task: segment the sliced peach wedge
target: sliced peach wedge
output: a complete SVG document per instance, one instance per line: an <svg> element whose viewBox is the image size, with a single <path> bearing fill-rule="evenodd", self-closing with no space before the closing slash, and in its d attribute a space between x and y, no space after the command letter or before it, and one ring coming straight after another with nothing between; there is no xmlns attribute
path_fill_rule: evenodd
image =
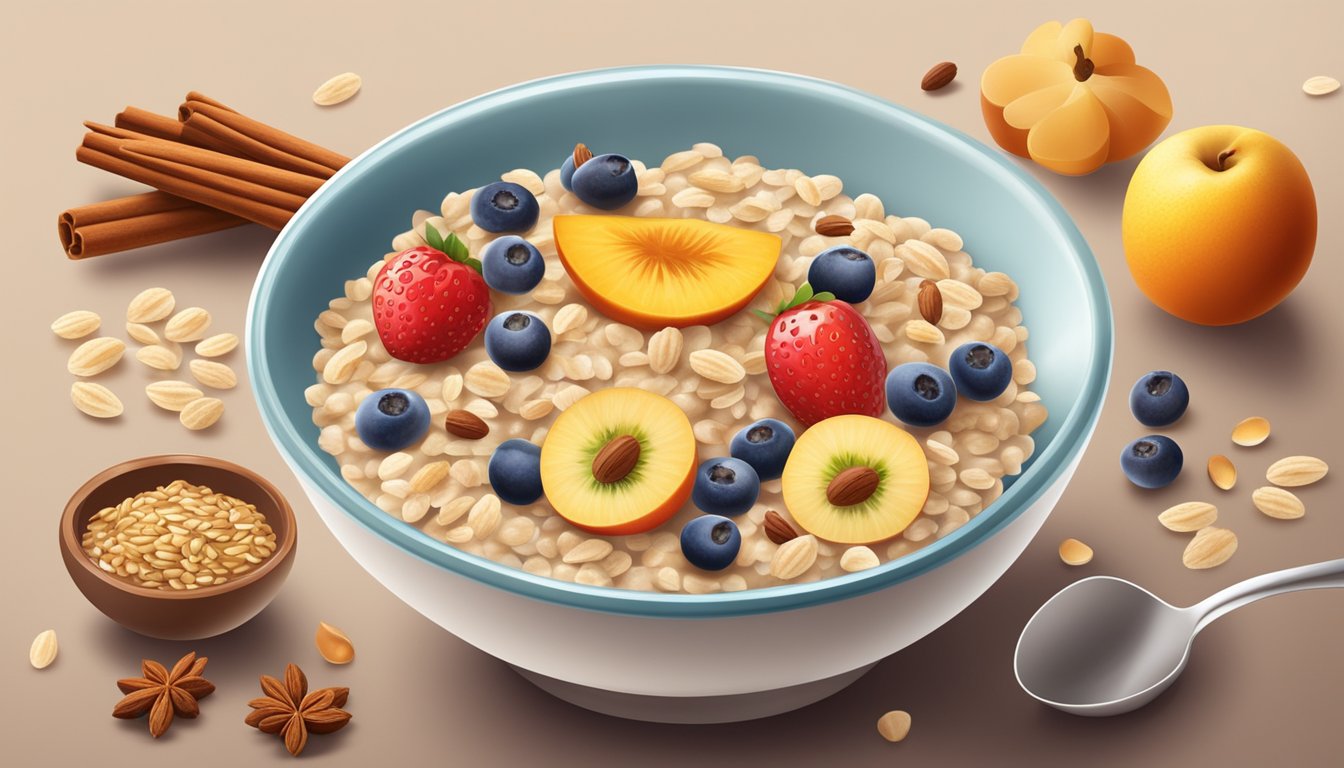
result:
<svg viewBox="0 0 1344 768"><path fill-rule="evenodd" d="M543 444L540 458L542 483L547 499L558 514L576 527L602 535L624 535L648 531L663 523L687 502L692 490L697 459L696 443L689 420L683 411L666 398L641 389L618 387L596 391L573 404L555 420Z"/></svg>
<svg viewBox="0 0 1344 768"><path fill-rule="evenodd" d="M763 287L775 268L781 249L781 239L772 234L699 220L593 215L559 215L553 221L555 243L562 264L587 301L608 317L641 328L681 327L716 323L743 309Z"/></svg>

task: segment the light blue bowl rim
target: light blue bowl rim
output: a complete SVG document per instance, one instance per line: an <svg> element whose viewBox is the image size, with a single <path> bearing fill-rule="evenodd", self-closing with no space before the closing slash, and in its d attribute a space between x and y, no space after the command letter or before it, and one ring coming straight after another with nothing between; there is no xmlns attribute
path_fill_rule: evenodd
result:
<svg viewBox="0 0 1344 768"><path fill-rule="evenodd" d="M516 84L455 104L416 122L371 147L338 172L309 199L277 237L262 266L251 297L247 319L248 370L263 422L285 459L302 478L365 529L413 556L468 578L543 602L623 615L680 618L722 618L797 609L852 598L905 581L953 560L1007 526L1051 488L1083 450L1099 417L1110 374L1114 341L1110 303L1101 273L1087 243L1065 210L1039 183L999 153L955 129L867 93L834 82L778 71L706 65L652 65L580 71ZM980 156L985 170L1000 183L1014 187L1046 211L1071 250L1085 281L1093 333L1082 394L1044 450L991 507L945 538L878 568L807 583L705 595L669 594L582 585L530 574L459 550L381 511L333 472L310 435L302 435L285 416L270 372L267 340L262 333L281 262L334 189L358 182L364 170L423 136L506 103L518 101L555 89L626 81L667 80L731 80L745 85L785 86L839 102L849 102L886 111L908 130L945 142L950 140Z"/></svg>

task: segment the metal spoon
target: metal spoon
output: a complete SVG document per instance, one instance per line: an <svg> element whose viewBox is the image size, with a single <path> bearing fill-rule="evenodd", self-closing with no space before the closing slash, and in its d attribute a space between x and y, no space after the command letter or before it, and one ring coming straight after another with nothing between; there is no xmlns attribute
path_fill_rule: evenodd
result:
<svg viewBox="0 0 1344 768"><path fill-rule="evenodd" d="M1192 606L1178 609L1131 582L1108 576L1089 577L1075 582L1047 601L1026 624L1015 651L1014 670L1020 686L1035 699L1068 713L1087 716L1110 716L1138 709L1168 688L1185 668L1195 635L1218 617L1264 597L1306 589L1344 587L1344 558L1260 575L1229 587Z"/></svg>

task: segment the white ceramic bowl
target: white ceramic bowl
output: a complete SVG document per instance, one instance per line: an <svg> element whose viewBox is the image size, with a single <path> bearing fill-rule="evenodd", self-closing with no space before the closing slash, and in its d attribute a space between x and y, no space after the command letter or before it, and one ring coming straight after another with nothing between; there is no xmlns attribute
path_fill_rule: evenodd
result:
<svg viewBox="0 0 1344 768"><path fill-rule="evenodd" d="M1112 327L1106 288L1088 247L1063 210L1040 186L996 152L947 127L886 102L836 84L781 73L712 67L645 67L577 73L518 85L455 105L410 126L361 155L314 195L279 236L260 273L250 308L247 333L251 379L267 428L324 521L355 560L400 599L462 639L514 666L539 685L577 704L613 714L674 722L710 722L758 717L791 709L835 692L879 661L942 625L982 594L1014 561L1046 519L1075 469L1100 413L1111 365ZM320 451L303 390L314 381L309 361L317 346L311 320L405 225L410 210L434 207L447 191L480 185L515 167L546 169L556 165L577 139L649 160L706 139L732 155L753 153L767 165L838 174L852 189L874 192L892 209L959 231L979 266L1006 272L1017 280L1040 393L1051 417L1035 434L1037 453L1000 499L954 533L902 559L870 570L817 582L724 594L676 595L592 587L537 577L462 552L384 514L343 482L333 459ZM751 653L707 654L705 648L751 648Z"/></svg>

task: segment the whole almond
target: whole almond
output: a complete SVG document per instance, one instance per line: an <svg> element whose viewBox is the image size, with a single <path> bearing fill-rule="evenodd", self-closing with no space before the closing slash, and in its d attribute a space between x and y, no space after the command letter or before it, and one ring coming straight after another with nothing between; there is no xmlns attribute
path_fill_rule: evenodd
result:
<svg viewBox="0 0 1344 768"><path fill-rule="evenodd" d="M615 483L627 477L637 464L641 453L640 442L634 437L628 434L615 437L599 450L592 463L593 476L599 482L605 484Z"/></svg>
<svg viewBox="0 0 1344 768"><path fill-rule="evenodd" d="M1159 522L1167 529L1178 532L1193 532L1212 525L1217 519L1217 510L1214 505L1204 502L1193 501L1181 503L1169 508L1158 515Z"/></svg>
<svg viewBox="0 0 1344 768"><path fill-rule="evenodd" d="M947 61L936 64L928 70L921 81L921 88L925 91L933 91L945 87L953 81L957 74L957 67L955 63Z"/></svg>
<svg viewBox="0 0 1344 768"><path fill-rule="evenodd" d="M172 293L167 288L155 287L144 290L131 300L127 310L127 321L135 323L150 323L159 321L169 317L175 306L175 299Z"/></svg>
<svg viewBox="0 0 1344 768"><path fill-rule="evenodd" d="M53 663L58 653L58 644L55 630L46 630L37 635L30 646L30 664L37 669L44 669Z"/></svg>
<svg viewBox="0 0 1344 768"><path fill-rule="evenodd" d="M126 345L118 339L107 337L100 337L85 342L73 351L68 361L67 368L70 373L80 376L92 376L103 372L115 365L122 358Z"/></svg>
<svg viewBox="0 0 1344 768"><path fill-rule="evenodd" d="M224 408L223 402L217 398L207 397L202 397L188 403L181 411L179 418L181 423L188 429L195 431L208 428L217 422L223 414Z"/></svg>
<svg viewBox="0 0 1344 768"><path fill-rule="evenodd" d="M139 362L153 369L164 371L172 371L179 368L181 360L180 352L167 346L157 344L155 345L145 346L136 351L135 357Z"/></svg>
<svg viewBox="0 0 1344 768"><path fill-rule="evenodd" d="M814 227L817 234L828 237L839 237L851 235L855 230L855 226L849 218L838 215L826 215L817 220Z"/></svg>
<svg viewBox="0 0 1344 768"><path fill-rule="evenodd" d="M315 90L312 97L314 103L320 106L332 106L343 102L354 96L359 90L362 84L362 77L349 71L335 76L326 81Z"/></svg>
<svg viewBox="0 0 1344 768"><path fill-rule="evenodd" d="M922 317L930 324L936 325L942 317L943 311L943 302L941 290L936 282L932 280L926 279L921 282L917 296L917 303Z"/></svg>
<svg viewBox="0 0 1344 768"><path fill-rule="evenodd" d="M594 153L584 144L581 142L576 144L573 153L573 164L576 169L592 158Z"/></svg>
<svg viewBox="0 0 1344 768"><path fill-rule="evenodd" d="M448 432L458 437L471 440L481 439L488 435L489 427L479 416L467 410L458 409L449 412L445 418L445 427Z"/></svg>
<svg viewBox="0 0 1344 768"><path fill-rule="evenodd" d="M76 408L87 415L97 418L115 418L123 413L123 405L117 396L105 386L93 382L77 381L71 387L71 399Z"/></svg>
<svg viewBox="0 0 1344 768"><path fill-rule="evenodd" d="M770 564L770 573L777 578L784 580L792 579L803 574L815 563L818 550L818 541L813 535L802 535L783 544L776 550Z"/></svg>
<svg viewBox="0 0 1344 768"><path fill-rule="evenodd" d="M1206 527L1198 531L1186 547L1182 559L1184 565L1191 569L1205 569L1217 566L1227 561L1237 549L1237 537L1232 531L1214 527Z"/></svg>
<svg viewBox="0 0 1344 768"><path fill-rule="evenodd" d="M202 340L195 347L195 353L203 357L216 357L223 356L238 347L239 339L234 333L221 333Z"/></svg>
<svg viewBox="0 0 1344 768"><path fill-rule="evenodd" d="M51 324L51 330L58 336L65 339L78 339L97 331L101 324L101 319L96 313L85 310L78 310L64 314Z"/></svg>
<svg viewBox="0 0 1344 768"><path fill-rule="evenodd" d="M1328 472L1328 465L1321 459L1309 456L1290 456L1274 462L1267 471L1266 476L1271 483L1283 487L1300 487L1316 482L1325 477Z"/></svg>
<svg viewBox="0 0 1344 768"><path fill-rule="evenodd" d="M189 362L189 368L194 378L203 385L216 389L231 389L237 386L237 378L235 372L226 364L210 360L196 359Z"/></svg>
<svg viewBox="0 0 1344 768"><path fill-rule="evenodd" d="M1303 517L1305 513L1305 504L1294 494L1281 488L1267 486L1256 489L1252 494L1252 500L1255 507L1267 516L1278 519L1295 519Z"/></svg>
<svg viewBox="0 0 1344 768"><path fill-rule="evenodd" d="M328 662L334 664L347 664L353 661L355 656L353 645L347 635L339 629L325 622L320 622L315 638L315 643L320 655Z"/></svg>
<svg viewBox="0 0 1344 768"><path fill-rule="evenodd" d="M789 523L775 510L766 510L763 526L767 538L774 543L781 545L799 536L796 529Z"/></svg>
<svg viewBox="0 0 1344 768"><path fill-rule="evenodd" d="M164 338L177 342L195 341L203 338L211 320L210 312L198 307L190 307L175 314L167 323L164 330Z"/></svg>
<svg viewBox="0 0 1344 768"><path fill-rule="evenodd" d="M841 507L852 506L866 501L876 490L880 482L880 477L875 470L867 466L848 467L836 475L829 483L826 492L827 499L832 505Z"/></svg>
<svg viewBox="0 0 1344 768"><path fill-rule="evenodd" d="M176 412L182 410L191 402L203 397L202 391L185 382L172 380L151 383L145 387L146 396L157 406L163 409Z"/></svg>

